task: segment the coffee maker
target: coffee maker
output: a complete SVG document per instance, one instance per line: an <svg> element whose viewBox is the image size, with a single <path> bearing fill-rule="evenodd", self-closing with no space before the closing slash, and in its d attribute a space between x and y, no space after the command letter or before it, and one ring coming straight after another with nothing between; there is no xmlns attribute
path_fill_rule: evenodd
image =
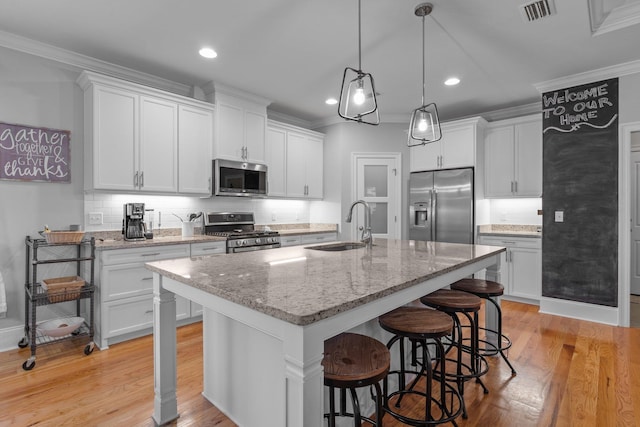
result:
<svg viewBox="0 0 640 427"><path fill-rule="evenodd" d="M128 203L123 205L124 215L122 233L124 236L124 240L130 241L145 240L145 228L144 217L145 207L144 203Z"/></svg>

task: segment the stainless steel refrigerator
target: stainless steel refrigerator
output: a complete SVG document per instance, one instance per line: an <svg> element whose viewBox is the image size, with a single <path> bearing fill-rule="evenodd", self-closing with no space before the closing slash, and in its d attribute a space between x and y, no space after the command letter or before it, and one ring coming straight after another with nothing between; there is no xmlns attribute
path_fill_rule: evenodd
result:
<svg viewBox="0 0 640 427"><path fill-rule="evenodd" d="M455 243L474 243L474 193L473 172L472 168L419 172L410 173L409 190L409 213L410 217L409 238L413 240L435 241Z"/></svg>

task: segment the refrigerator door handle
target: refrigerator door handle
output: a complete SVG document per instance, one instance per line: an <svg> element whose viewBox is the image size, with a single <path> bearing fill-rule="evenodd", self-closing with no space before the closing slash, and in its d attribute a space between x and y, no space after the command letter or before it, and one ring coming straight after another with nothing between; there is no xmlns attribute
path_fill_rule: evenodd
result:
<svg viewBox="0 0 640 427"><path fill-rule="evenodd" d="M437 241L437 191L433 190L431 193L431 241Z"/></svg>

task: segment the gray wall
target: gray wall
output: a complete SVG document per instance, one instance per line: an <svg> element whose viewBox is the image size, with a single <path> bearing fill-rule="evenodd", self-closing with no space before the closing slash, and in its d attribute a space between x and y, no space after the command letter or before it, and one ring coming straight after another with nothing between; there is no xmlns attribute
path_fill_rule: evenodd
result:
<svg viewBox="0 0 640 427"><path fill-rule="evenodd" d="M351 224L347 224L344 220L348 213L347 211L353 201L351 194L351 154L355 152L382 153L401 153L402 159L402 192L401 196L402 216L402 237L408 236L407 221L404 220L408 214L406 203L408 187L409 161L409 150L406 143L409 115L406 124L382 124L374 126L349 122L340 123L318 130L326 134L324 157L325 169L324 178L325 202L330 203L331 214L331 222L336 221L340 226L342 239L351 239Z"/></svg>
<svg viewBox="0 0 640 427"><path fill-rule="evenodd" d="M46 127L71 131L71 183L61 184L0 180L0 269L6 285L8 310L6 319L0 319L0 329L22 324L24 316L24 298L23 294L25 259L25 234L37 235L46 223L54 227L83 223L83 104L82 90L74 83L79 71L69 69L47 60L5 49L0 49L0 120L7 123L28 125L36 127Z"/></svg>

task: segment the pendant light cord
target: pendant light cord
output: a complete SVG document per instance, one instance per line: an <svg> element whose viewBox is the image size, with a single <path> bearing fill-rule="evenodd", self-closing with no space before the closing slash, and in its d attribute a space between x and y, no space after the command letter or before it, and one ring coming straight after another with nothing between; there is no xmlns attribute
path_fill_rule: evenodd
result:
<svg viewBox="0 0 640 427"><path fill-rule="evenodd" d="M358 70L361 71L362 70L361 63L361 0L358 0L358 62L359 60L358 66Z"/></svg>
<svg viewBox="0 0 640 427"><path fill-rule="evenodd" d="M422 18L422 84L422 104L424 107L425 103L425 90L426 86L425 81L425 15L423 15Z"/></svg>

